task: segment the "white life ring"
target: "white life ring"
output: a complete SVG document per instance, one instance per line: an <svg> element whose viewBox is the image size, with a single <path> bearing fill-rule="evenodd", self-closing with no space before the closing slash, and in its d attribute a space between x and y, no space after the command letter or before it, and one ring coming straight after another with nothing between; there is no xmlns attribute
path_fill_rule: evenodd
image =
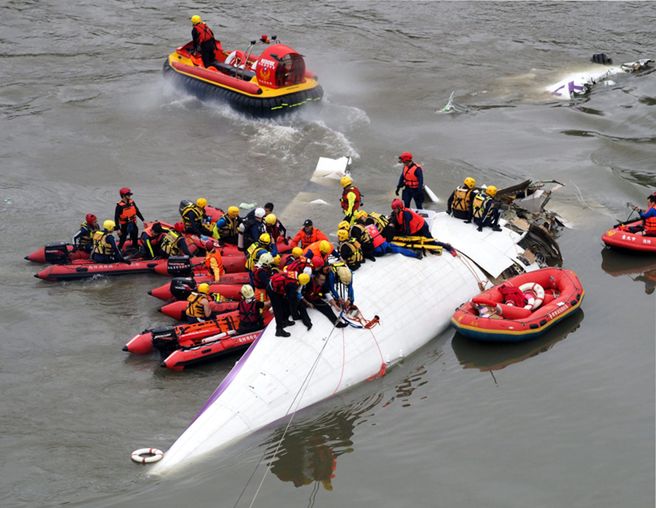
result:
<svg viewBox="0 0 656 508"><path fill-rule="evenodd" d="M529 282L521 285L519 289L524 295L528 303L523 307L530 310L534 310L538 308L544 301L545 293L544 288L540 284L536 283Z"/></svg>
<svg viewBox="0 0 656 508"><path fill-rule="evenodd" d="M144 448L133 451L131 455L131 460L137 463L144 464L157 462L162 459L164 455L164 451L154 448Z"/></svg>

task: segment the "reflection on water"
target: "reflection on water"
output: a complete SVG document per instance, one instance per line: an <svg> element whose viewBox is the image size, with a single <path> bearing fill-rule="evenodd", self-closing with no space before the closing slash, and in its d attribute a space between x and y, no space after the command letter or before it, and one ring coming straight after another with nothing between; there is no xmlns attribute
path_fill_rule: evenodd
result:
<svg viewBox="0 0 656 508"><path fill-rule="evenodd" d="M464 369L475 368L482 372L500 370L508 366L538 355L549 350L557 343L564 339L579 327L584 316L584 312L580 309L572 315L562 321L542 336L533 340L517 343L484 343L471 340L456 332L451 343L455 354Z"/></svg>
<svg viewBox="0 0 656 508"><path fill-rule="evenodd" d="M649 253L626 253L618 252L608 248L604 248L601 253L602 255L602 270L608 274L615 277L626 275L634 281L644 283L645 287L645 293L649 295L653 294L656 288L656 255Z"/></svg>

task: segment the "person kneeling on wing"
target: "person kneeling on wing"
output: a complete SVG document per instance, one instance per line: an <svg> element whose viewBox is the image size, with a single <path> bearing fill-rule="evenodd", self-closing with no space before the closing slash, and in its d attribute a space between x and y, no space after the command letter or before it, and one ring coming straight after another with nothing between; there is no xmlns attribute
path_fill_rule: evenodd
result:
<svg viewBox="0 0 656 508"><path fill-rule="evenodd" d="M129 260L124 258L117 246L115 237L113 235L116 226L114 221L109 219L104 221L102 230L95 231L93 235L93 246L91 254L91 259L97 263L111 263L122 262L130 264Z"/></svg>
<svg viewBox="0 0 656 508"><path fill-rule="evenodd" d="M328 318L329 321L334 324L336 328L342 328L348 326L335 315L329 302L333 298L329 291L325 274L317 271L312 278L311 282L306 287L303 293L303 302L309 309L315 309Z"/></svg>
<svg viewBox="0 0 656 508"><path fill-rule="evenodd" d="M364 261L360 246L354 239L350 238L348 230L340 229L337 233L337 237L339 242L337 249L341 258L345 261L349 268L353 271L357 270Z"/></svg>
<svg viewBox="0 0 656 508"><path fill-rule="evenodd" d="M470 176L464 179L463 185L457 187L452 193L447 202L447 213L455 217L471 223L472 205L473 199L477 192L475 188L476 180Z"/></svg>
<svg viewBox="0 0 656 508"><path fill-rule="evenodd" d="M479 193L474 197L472 205L472 215L473 221L476 226L478 231L482 231L485 226L490 227L494 231L500 231L503 229L497 225L500 217L500 211L497 206L494 198L497 192L496 186L491 185L486 188L485 193Z"/></svg>
<svg viewBox="0 0 656 508"><path fill-rule="evenodd" d="M191 323L203 322L210 318L212 314L210 303L208 296L210 288L209 284L205 283L200 283L195 291L192 291L187 300L188 303L185 312L185 318L186 322Z"/></svg>

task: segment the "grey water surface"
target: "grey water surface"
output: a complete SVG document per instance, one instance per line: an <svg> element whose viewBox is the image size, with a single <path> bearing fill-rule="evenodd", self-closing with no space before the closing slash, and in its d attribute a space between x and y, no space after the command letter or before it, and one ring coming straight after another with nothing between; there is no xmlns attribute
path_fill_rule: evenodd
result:
<svg viewBox="0 0 656 508"><path fill-rule="evenodd" d="M618 63L656 55L654 3L396 2L337 1L323 2L227 2L7 0L0 5L0 120L0 277L3 289L0 299L0 505L6 507L60 506L212 506L421 507L642 508L654 507L655 257L605 252L599 236L617 220L627 219L626 201L644 205L646 195L656 189L656 73L618 77L613 85L597 87L589 98L572 103L551 98L542 89L569 74L590 67L592 53L606 52ZM427 182L444 203L452 189L470 174L480 182L506 186L524 179L555 179L565 184L551 202L572 226L559 238L566 266L578 272L587 292L582 311L536 342L513 346L482 346L447 331L381 378L301 412L285 435L283 421L168 477L154 478L128 458L135 448L171 446L234 363L235 357L181 374L164 371L155 356L130 357L120 349L133 334L155 323L168 323L146 291L164 281L155 275L49 284L31 277L38 269L22 257L44 243L70 238L87 212L110 218L121 186L130 186L146 219L175 220L178 201L203 196L222 207L243 202L274 202L283 222L294 232L308 216L330 233L338 220L338 186L309 183L318 156L353 156L353 174L364 193L366 209L387 211L400 170L395 158L406 149L424 165ZM275 34L305 55L309 68L317 73L326 93L322 110L276 121L249 120L220 105L206 105L163 82L161 67L166 54L189 39L190 15L200 13L227 47L242 48L262 33ZM453 91L467 113L438 114ZM319 197L330 206L307 204Z"/></svg>

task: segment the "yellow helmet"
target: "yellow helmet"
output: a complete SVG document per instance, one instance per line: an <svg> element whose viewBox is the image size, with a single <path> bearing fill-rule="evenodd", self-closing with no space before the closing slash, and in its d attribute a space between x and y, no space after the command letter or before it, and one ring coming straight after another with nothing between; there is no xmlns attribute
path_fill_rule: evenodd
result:
<svg viewBox="0 0 656 508"><path fill-rule="evenodd" d="M364 210L360 209L356 212L356 220L365 219L368 217L368 213Z"/></svg>
<svg viewBox="0 0 656 508"><path fill-rule="evenodd" d="M310 279L310 275L309 275L306 273L302 273L298 275L298 279L297 279L300 285L305 285L309 283Z"/></svg>
<svg viewBox="0 0 656 508"><path fill-rule="evenodd" d="M197 290L200 293L204 294L208 294L210 289L210 285L207 283L202 283L198 285Z"/></svg>
<svg viewBox="0 0 656 508"><path fill-rule="evenodd" d="M486 194L490 196L490 197L494 197L497 193L497 187L493 185L489 185L491 186L487 186L486 190Z"/></svg>
<svg viewBox="0 0 656 508"><path fill-rule="evenodd" d="M113 231L116 227L116 225L114 221L109 219L103 222L103 228L108 231Z"/></svg>
<svg viewBox="0 0 656 508"><path fill-rule="evenodd" d="M321 240L319 246L319 250L321 254L329 254L332 250L331 244L326 240Z"/></svg>
<svg viewBox="0 0 656 508"><path fill-rule="evenodd" d="M349 233L348 230L344 229L341 229L337 231L337 237L340 242L346 241L349 237Z"/></svg>
<svg viewBox="0 0 656 508"><path fill-rule="evenodd" d="M201 197L196 200L196 205L199 207L204 209L207 205L208 203L206 198Z"/></svg>
<svg viewBox="0 0 656 508"><path fill-rule="evenodd" d="M475 179L471 177L468 177L464 179L464 185L470 189L474 188L476 184L476 180Z"/></svg>
<svg viewBox="0 0 656 508"><path fill-rule="evenodd" d="M254 291L253 287L248 284L243 285L240 292L244 299L249 299L254 297Z"/></svg>
<svg viewBox="0 0 656 508"><path fill-rule="evenodd" d="M262 233L259 237L259 239L258 240L261 245L269 245L271 242L271 238L269 234L267 233Z"/></svg>
<svg viewBox="0 0 656 508"><path fill-rule="evenodd" d="M193 25L196 25L202 22L202 20L200 16L198 15L194 15L191 17L191 21Z"/></svg>
<svg viewBox="0 0 656 508"><path fill-rule="evenodd" d="M350 224L348 221L342 220L338 225L338 230L350 230L351 225Z"/></svg>
<svg viewBox="0 0 656 508"><path fill-rule="evenodd" d="M350 176L346 175L347 176L343 176L340 180L340 184L344 189L353 183L353 179Z"/></svg>
<svg viewBox="0 0 656 508"><path fill-rule="evenodd" d="M281 261L281 257L279 254L272 258L272 264L275 266L279 266L279 265Z"/></svg>
<svg viewBox="0 0 656 508"><path fill-rule="evenodd" d="M271 213L267 215L266 215L264 219L264 222L268 225L272 226L276 224L277 220L277 218L275 214Z"/></svg>
<svg viewBox="0 0 656 508"><path fill-rule="evenodd" d="M291 252L291 253L293 257L298 258L303 255L303 249L299 247L294 247Z"/></svg>
<svg viewBox="0 0 656 508"><path fill-rule="evenodd" d="M239 216L239 208L236 206L230 206L227 211L228 214L231 218L235 218Z"/></svg>

